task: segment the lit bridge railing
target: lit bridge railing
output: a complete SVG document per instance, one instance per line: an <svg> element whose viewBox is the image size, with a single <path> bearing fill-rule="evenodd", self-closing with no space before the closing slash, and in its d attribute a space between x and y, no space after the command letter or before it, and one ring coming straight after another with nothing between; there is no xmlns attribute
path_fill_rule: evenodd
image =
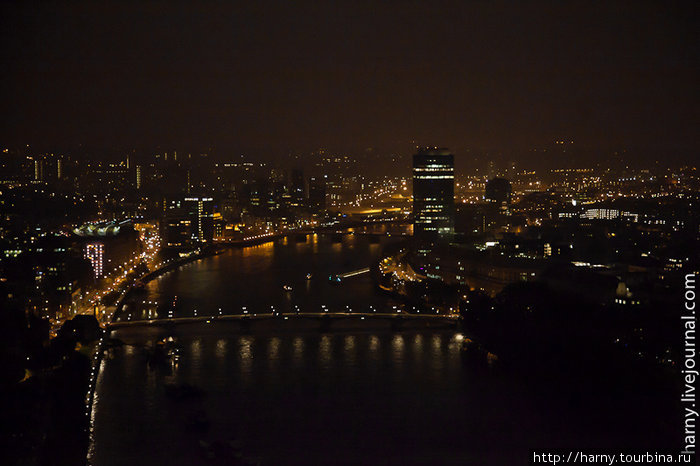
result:
<svg viewBox="0 0 700 466"><path fill-rule="evenodd" d="M226 314L174 317L163 317L148 319L131 319L115 321L107 325L108 329L144 325L167 325L171 324L204 322L209 323L225 321L250 321L275 319L280 320L305 319L334 320L353 318L361 320L372 319L386 319L398 321L419 320L441 321L455 323L460 316L454 312L445 313L426 311L405 312L399 309L392 312L379 312L375 310L370 312L336 311L323 310L316 312L247 312L240 314Z"/></svg>

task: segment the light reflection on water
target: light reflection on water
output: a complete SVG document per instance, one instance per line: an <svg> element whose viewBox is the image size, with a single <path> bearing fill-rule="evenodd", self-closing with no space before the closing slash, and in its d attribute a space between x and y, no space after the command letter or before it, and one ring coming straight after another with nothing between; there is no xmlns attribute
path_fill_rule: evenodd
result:
<svg viewBox="0 0 700 466"><path fill-rule="evenodd" d="M377 330L367 319L367 327L322 333L319 328L250 334L226 322L177 326L171 330L155 327L117 330L111 337L124 340L125 346L112 349L102 362L93 405L94 434L91 438L90 459L95 466L168 464L173 466L197 464L235 464L218 457L212 461L203 445L240 444L244 459L261 458L264 465L311 464L353 465L380 463L406 466L413 464L523 464L532 445L549 445L552 431L538 410L508 378L493 377L464 363L454 331L430 329ZM252 313L261 308L299 304L304 311L327 305L331 310L351 305L353 309L384 308L399 304L375 292L368 274L355 277L339 286L328 285L328 275L366 267L382 248L359 237L334 244L326 237L314 234L309 241L294 245L269 242L260 246L235 250L178 269L148 284L149 300L170 304L177 294L179 314L195 307L203 314L239 312L246 305ZM182 350L179 366L167 370L149 365L144 348L167 336L169 331L177 338ZM181 401L165 394L169 383L193 385L202 389L204 396ZM286 282L294 287L290 304L281 288ZM493 456L516 450L514 462ZM310 271L314 279L305 280Z"/></svg>
<svg viewBox="0 0 700 466"><path fill-rule="evenodd" d="M277 364L279 360L279 356L281 340L277 337L273 337L269 339L268 344L267 357L271 368L274 368Z"/></svg>
<svg viewBox="0 0 700 466"><path fill-rule="evenodd" d="M355 337L351 335L347 335L344 339L344 359L348 362L354 364L355 362Z"/></svg>
<svg viewBox="0 0 700 466"><path fill-rule="evenodd" d="M416 334L413 338L412 350L414 354L415 361L420 365L423 361L424 344L423 343L424 339L422 334Z"/></svg>
<svg viewBox="0 0 700 466"><path fill-rule="evenodd" d="M292 359L295 366L297 367L301 364L303 356L304 348L304 339L298 336L293 339L293 354Z"/></svg>
<svg viewBox="0 0 700 466"><path fill-rule="evenodd" d="M375 335L371 335L369 341L369 346L370 352L372 355L376 357L376 353L378 352L379 348L380 342L379 338Z"/></svg>
<svg viewBox="0 0 700 466"><path fill-rule="evenodd" d="M204 461L200 442L242 440L245 455L263 458L263 464L301 464L329 464L328 458L342 459L347 464L366 464L367 451L414 447L427 438L437 449L448 450L463 443L465 419L475 419L483 400L472 404L465 389L465 371L450 330L419 329L391 332L385 322L379 331L367 319L360 330L336 330L329 333L311 330L248 334L230 323L196 324L167 330L155 328L123 329L113 334L128 344L114 351L114 357L105 359L96 393L94 441L90 449L94 465L149 464L196 465ZM172 304L174 295L178 295L176 315L196 307L201 315L238 312L246 305L250 313L273 306L288 313L298 304L302 310L319 310L324 303L330 308L387 309L398 303L375 291L369 274L356 276L339 286L328 284L328 276L370 266L386 241L371 243L360 235L338 242L323 235L312 235L305 241L270 242L254 247L238 249L188 265L148 284L149 300ZM140 348L166 337L170 331L182 347L179 365L165 374L151 367ZM203 388L205 397L180 402L165 395L166 383L188 384ZM192 415L207 418L209 431L192 432ZM286 294L281 287L289 283L294 291Z"/></svg>
<svg viewBox="0 0 700 466"><path fill-rule="evenodd" d="M319 359L323 368L328 368L331 358L331 338L327 335L323 335L320 340L319 345Z"/></svg>
<svg viewBox="0 0 700 466"><path fill-rule="evenodd" d="M378 260L384 245L396 240L395 236L372 240L362 235L343 235L341 241L329 235L312 235L304 241L294 239L270 241L260 245L230 250L222 254L187 264L163 275L147 284L147 294L142 300L158 304L157 316L191 317L197 308L197 316L240 314L244 305L251 312L269 312L271 306L282 312L293 312L298 305L300 312L315 312L324 304L332 311L344 309L349 305L353 310L368 310L371 306L380 311L400 304L389 297L375 293L370 274L362 274L343 281L340 285L329 281L330 276L365 268ZM124 311L124 320L130 312L134 319L148 317L139 301L127 305ZM284 291L284 285L290 285L293 291ZM173 308L175 296L177 305ZM311 279L306 278L311 273Z"/></svg>
<svg viewBox="0 0 700 466"><path fill-rule="evenodd" d="M433 366L433 370L440 374L443 368L443 361L441 357L443 354L442 337L438 335L434 335L431 340L431 359L436 362Z"/></svg>
<svg viewBox="0 0 700 466"><path fill-rule="evenodd" d="M227 340L222 338L217 341L216 346L216 353L215 353L218 359L223 359L226 355L227 344Z"/></svg>
<svg viewBox="0 0 700 466"><path fill-rule="evenodd" d="M394 354L397 358L402 358L403 354L404 346L404 340L403 335L399 334L395 334L392 340L392 347Z"/></svg>
<svg viewBox="0 0 700 466"><path fill-rule="evenodd" d="M249 336L243 336L239 338L239 352L238 352L240 363L241 375L244 381L248 382L250 379L250 374L252 366L253 358L252 345L254 341L254 338Z"/></svg>
<svg viewBox="0 0 700 466"><path fill-rule="evenodd" d="M331 449L348 449L346 435L355 436L355 429L369 429L375 439L401 443L418 435L426 435L445 448L452 448L447 440L459 445L457 434L443 432L444 438L433 438L431 423L460 426L454 416L468 418L471 403L466 396L465 370L451 330L362 331L314 332L295 334L245 335L221 323L214 325L203 324L173 331L182 348L179 370L164 378L146 363L141 353L128 346L116 350L112 359L106 359L99 381L95 414L95 438L91 452L94 465L124 464L124 450L140 459L135 464L195 464L199 462L199 440L239 438L244 441L250 455L266 458L265 464L287 464L284 455L302 449L321 455L334 455L333 451L325 451L313 439L323 437ZM200 400L174 401L165 394L165 383L188 384L203 388L206 396ZM192 434L186 427L196 413L210 422L210 431ZM369 448L381 448L384 444L378 440L364 439ZM131 329L124 329L118 337L129 341ZM388 439L381 432L397 432L396 436ZM455 408L445 409L444 403L453 404Z"/></svg>

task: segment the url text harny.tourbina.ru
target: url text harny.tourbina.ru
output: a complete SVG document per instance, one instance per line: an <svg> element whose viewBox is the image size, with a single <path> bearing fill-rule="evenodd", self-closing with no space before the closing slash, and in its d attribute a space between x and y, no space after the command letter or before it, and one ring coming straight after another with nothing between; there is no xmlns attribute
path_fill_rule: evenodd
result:
<svg viewBox="0 0 700 466"><path fill-rule="evenodd" d="M632 453L588 453L581 451L570 450L571 451L543 452L537 452L533 451L530 461L531 465L542 464L550 464L554 465L563 464L613 465L620 464L668 464L672 465L687 464L693 464L693 454L683 453L662 453L654 452Z"/></svg>

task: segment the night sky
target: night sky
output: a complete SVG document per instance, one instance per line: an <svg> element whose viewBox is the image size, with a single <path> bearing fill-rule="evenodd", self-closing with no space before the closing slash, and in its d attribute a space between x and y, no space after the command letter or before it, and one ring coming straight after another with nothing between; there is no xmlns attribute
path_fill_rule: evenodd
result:
<svg viewBox="0 0 700 466"><path fill-rule="evenodd" d="M50 4L17 1L0 5L1 107L0 144L44 147L141 148L216 148L221 152L248 151L275 156L322 147L349 153L371 146L382 150L404 150L417 144L436 144L452 148L458 154L469 149L520 152L564 138L600 154L624 148L647 157L676 157L691 160L697 157L698 97L698 2L402 2L376 0L369 2L277 2L215 3L135 2Z"/></svg>

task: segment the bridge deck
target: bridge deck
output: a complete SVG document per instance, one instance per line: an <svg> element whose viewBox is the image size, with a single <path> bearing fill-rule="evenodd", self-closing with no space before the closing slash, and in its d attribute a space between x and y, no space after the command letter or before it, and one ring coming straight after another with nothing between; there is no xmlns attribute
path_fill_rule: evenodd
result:
<svg viewBox="0 0 700 466"><path fill-rule="evenodd" d="M424 314L365 312L316 312L282 313L258 313L227 315L184 317L153 319L146 319L114 322L106 325L107 329L114 329L122 327L145 325L156 325L224 321L244 321L278 319L298 319L302 318L311 319L340 319L347 318L404 320L434 320L449 322L456 322L459 316L455 314Z"/></svg>

